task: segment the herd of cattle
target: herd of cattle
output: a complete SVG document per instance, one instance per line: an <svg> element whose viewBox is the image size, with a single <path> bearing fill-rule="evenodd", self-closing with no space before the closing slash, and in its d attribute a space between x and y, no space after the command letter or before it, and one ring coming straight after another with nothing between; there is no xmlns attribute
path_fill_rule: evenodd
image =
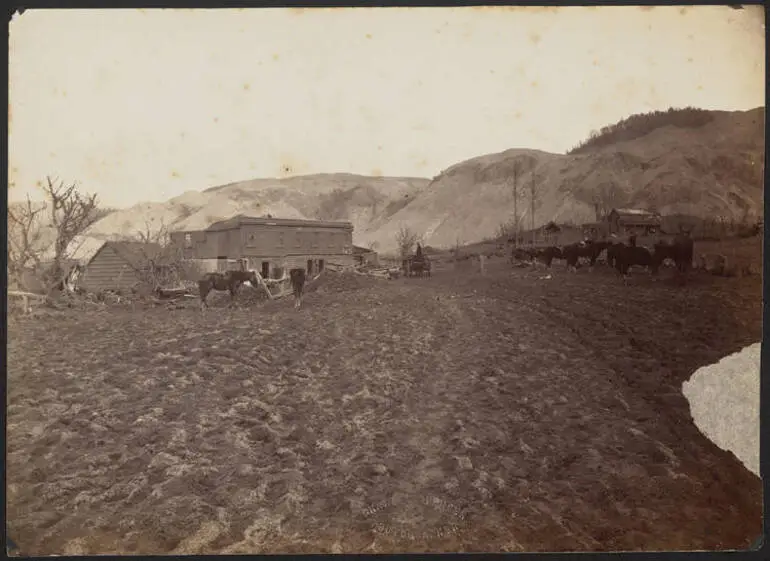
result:
<svg viewBox="0 0 770 561"><path fill-rule="evenodd" d="M607 263L624 276L628 274L630 267L637 266L647 268L652 274L657 274L661 265L667 260L672 261L680 272L685 273L692 267L694 248L694 242L688 234L678 234L671 240L662 240L654 244L652 250L636 244L636 237L632 235L627 243L616 241L602 241L586 240L561 247L553 246L541 248L515 248L512 252L512 260L542 261L549 268L554 259L564 260L569 271L577 271L581 258L587 260L590 266L594 266L601 255L605 252Z"/></svg>
<svg viewBox="0 0 770 561"><path fill-rule="evenodd" d="M694 244L689 234L679 234L669 241L660 241L655 243L652 250L636 244L636 237L632 235L627 242L585 240L560 247L552 246L541 248L514 248L511 255L512 261L541 261L549 268L555 259L564 260L569 271L576 272L582 258L593 268L602 253L606 253L606 262L625 277L632 266L646 267L651 273L656 274L664 261L671 260L679 271L685 273L692 267ZM207 307L206 300L207 296L212 290L229 291L232 304L240 286L247 282L256 287L260 282L255 271L240 270L206 274L198 281L198 285L202 308ZM431 276L431 263L418 246L417 253L402 260L402 269L406 276ZM300 307L306 279L305 269L298 268L289 270L290 280L296 308Z"/></svg>

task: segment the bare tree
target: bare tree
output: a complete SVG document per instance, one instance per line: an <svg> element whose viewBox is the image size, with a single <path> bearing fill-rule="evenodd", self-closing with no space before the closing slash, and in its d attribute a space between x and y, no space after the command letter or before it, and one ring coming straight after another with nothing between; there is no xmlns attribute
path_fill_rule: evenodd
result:
<svg viewBox="0 0 770 561"><path fill-rule="evenodd" d="M603 181L597 187L594 194L594 206L597 222L605 220L613 208L621 207L625 202L625 196L621 188L613 181Z"/></svg>
<svg viewBox="0 0 770 561"><path fill-rule="evenodd" d="M14 208L8 208L7 262L9 281L21 284L22 276L24 272L31 269L35 270L39 268L41 255L47 249L40 223L40 216L45 210L45 205L34 205L28 195L25 205L18 205Z"/></svg>
<svg viewBox="0 0 770 561"><path fill-rule="evenodd" d="M82 194L75 183L65 186L64 181L56 181L46 176L46 184L43 188L49 206L51 222L55 232L53 263L50 272L50 276L53 281L52 287L60 282L66 273L63 269L62 263L67 257L69 248L74 239L85 232L90 226L100 218L97 211L98 205L96 194Z"/></svg>
<svg viewBox="0 0 770 561"><path fill-rule="evenodd" d="M421 236L408 227L402 226L396 234L396 239L401 259L405 259L407 255L409 255L416 244L421 241Z"/></svg>
<svg viewBox="0 0 770 561"><path fill-rule="evenodd" d="M137 231L135 235L128 239L142 243L137 248L141 257L138 262L134 264L134 271L139 279L139 283L152 292L160 288L178 284L184 280L190 280L197 279L201 273L200 269L192 262L184 259L183 248L173 243L170 234L170 230L164 221L145 220L144 228Z"/></svg>

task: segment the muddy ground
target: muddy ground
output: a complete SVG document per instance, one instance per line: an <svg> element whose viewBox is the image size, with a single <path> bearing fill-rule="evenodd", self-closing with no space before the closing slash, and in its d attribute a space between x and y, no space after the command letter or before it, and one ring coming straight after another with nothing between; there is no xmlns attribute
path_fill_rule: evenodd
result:
<svg viewBox="0 0 770 561"><path fill-rule="evenodd" d="M761 339L761 278L694 275L685 288L665 277L655 282L639 271L626 286L605 268L568 274L560 263L550 271L513 268L503 260L490 260L486 276L439 266L431 279L380 280L327 273L307 296L304 310L293 311L290 301L255 302L234 311L213 307L204 319L194 306L183 309L68 311L10 324L8 360L7 509L9 532L25 554L472 551L672 550L747 548L761 532L761 482L730 453L719 450L694 427L680 385L696 369ZM758 242L748 253L760 260Z"/></svg>

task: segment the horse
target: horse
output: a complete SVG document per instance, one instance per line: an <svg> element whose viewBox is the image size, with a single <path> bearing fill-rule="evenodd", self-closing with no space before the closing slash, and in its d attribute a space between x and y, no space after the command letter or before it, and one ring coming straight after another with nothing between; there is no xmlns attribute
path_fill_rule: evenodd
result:
<svg viewBox="0 0 770 561"><path fill-rule="evenodd" d="M259 284L258 278L255 271L230 270L223 273L210 273L206 274L198 281L198 285L201 302L201 308L208 307L206 300L207 296L212 290L225 291L229 291L231 297L229 306L233 305L236 294L243 283L248 282L255 287Z"/></svg>
<svg viewBox="0 0 770 561"><path fill-rule="evenodd" d="M302 295L306 279L306 273L304 268L295 268L290 270L289 275L293 293L295 300L295 309L299 309L301 306Z"/></svg>

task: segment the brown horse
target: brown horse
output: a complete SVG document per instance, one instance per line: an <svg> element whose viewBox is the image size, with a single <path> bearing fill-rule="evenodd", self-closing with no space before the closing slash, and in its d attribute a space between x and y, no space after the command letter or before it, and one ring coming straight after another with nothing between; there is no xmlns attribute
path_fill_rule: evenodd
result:
<svg viewBox="0 0 770 561"><path fill-rule="evenodd" d="M247 281L255 287L258 285L258 279L255 271L249 271L231 270L224 273L207 273L203 278L198 281L199 292L201 300L201 308L208 307L206 301L207 296L212 290L225 291L230 291L230 307L234 304L235 296L242 284Z"/></svg>

